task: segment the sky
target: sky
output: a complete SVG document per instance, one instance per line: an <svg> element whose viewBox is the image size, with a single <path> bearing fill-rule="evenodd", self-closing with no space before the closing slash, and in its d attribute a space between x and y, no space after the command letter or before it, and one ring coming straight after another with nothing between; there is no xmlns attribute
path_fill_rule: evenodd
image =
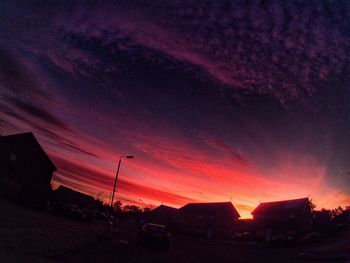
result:
<svg viewBox="0 0 350 263"><path fill-rule="evenodd" d="M160 1L26 1L2 0L0 6L0 135L32 131L58 169L53 176L53 187L62 184L106 201L110 198L119 156L134 155L135 159L122 159L115 199L127 203L153 207L161 204L179 207L189 202L217 202L232 201L242 218L250 217L250 213L260 202L308 197L321 209L350 205L350 4L346 1Z"/></svg>

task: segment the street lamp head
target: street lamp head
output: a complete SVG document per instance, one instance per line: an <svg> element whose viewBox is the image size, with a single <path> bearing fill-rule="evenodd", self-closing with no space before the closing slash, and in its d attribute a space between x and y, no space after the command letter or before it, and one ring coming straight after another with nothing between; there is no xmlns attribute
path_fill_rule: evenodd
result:
<svg viewBox="0 0 350 263"><path fill-rule="evenodd" d="M120 160L123 158L132 159L135 157L131 155L126 155L128 156L120 156Z"/></svg>

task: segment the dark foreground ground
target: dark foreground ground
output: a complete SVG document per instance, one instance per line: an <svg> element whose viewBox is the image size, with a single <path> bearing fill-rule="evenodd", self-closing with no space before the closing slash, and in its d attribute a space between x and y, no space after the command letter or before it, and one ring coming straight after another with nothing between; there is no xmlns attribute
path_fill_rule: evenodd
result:
<svg viewBox="0 0 350 263"><path fill-rule="evenodd" d="M317 244L287 248L270 248L265 244L243 243L228 241L209 241L179 236L173 236L171 243L171 247L168 251L144 248L136 244L137 225L130 222L119 222L112 236L106 234L103 223L91 224L86 224L24 208L0 199L1 212L0 217L0 262L82 262L86 263L93 262L171 262L191 263L204 262L341 262L350 262L350 231L343 232L333 239L325 240Z"/></svg>
<svg viewBox="0 0 350 263"><path fill-rule="evenodd" d="M84 248L54 257L49 259L64 262L179 262L183 263L216 262L316 262L350 262L350 237L348 232L342 237L332 242L322 242L317 244L300 247L284 248L270 248L265 244L245 243L217 241L206 241L197 239L182 237L173 237L170 251L145 248L134 243L132 231L130 236L126 236L122 231L115 233L114 237L109 240L102 240ZM125 224L120 226L125 228Z"/></svg>

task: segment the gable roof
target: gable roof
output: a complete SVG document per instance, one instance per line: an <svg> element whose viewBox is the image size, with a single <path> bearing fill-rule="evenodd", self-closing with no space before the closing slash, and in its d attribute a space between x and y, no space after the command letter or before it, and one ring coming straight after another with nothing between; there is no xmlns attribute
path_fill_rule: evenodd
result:
<svg viewBox="0 0 350 263"><path fill-rule="evenodd" d="M252 215L261 214L283 214L295 211L299 211L305 209L309 204L309 199L307 198L301 198L299 199L288 200L269 202L263 202L258 205L251 213Z"/></svg>
<svg viewBox="0 0 350 263"><path fill-rule="evenodd" d="M57 201L62 202L69 204L73 204L93 206L94 207L96 206L95 201L95 199L91 196L62 185L60 185L55 191L54 189L54 194L56 197Z"/></svg>
<svg viewBox="0 0 350 263"><path fill-rule="evenodd" d="M150 211L151 214L174 215L177 213L178 209L176 208L174 208L169 206L163 205L161 205L157 207Z"/></svg>
<svg viewBox="0 0 350 263"><path fill-rule="evenodd" d="M240 216L239 214L231 202L213 202L211 203L191 203L187 204L179 209L179 213L194 214L204 213L202 214L211 213L215 213L221 211L227 211L231 214L233 218L239 218Z"/></svg>
<svg viewBox="0 0 350 263"><path fill-rule="evenodd" d="M53 162L50 159L33 134L32 132L27 132L29 133L11 134L13 135L0 136L0 144L3 143L9 143L16 142L16 143L20 142L24 145L30 145L30 144L38 150L47 161L54 171L58 170L57 169Z"/></svg>

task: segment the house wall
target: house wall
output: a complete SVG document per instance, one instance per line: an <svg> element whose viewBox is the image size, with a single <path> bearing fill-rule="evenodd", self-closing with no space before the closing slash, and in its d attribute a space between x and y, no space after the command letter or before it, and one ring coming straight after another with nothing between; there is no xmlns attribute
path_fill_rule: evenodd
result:
<svg viewBox="0 0 350 263"><path fill-rule="evenodd" d="M0 162L0 195L8 199L15 200L19 201L19 194L22 190L22 186L18 180L16 175L13 169L3 162Z"/></svg>
<svg viewBox="0 0 350 263"><path fill-rule="evenodd" d="M79 206L79 208L86 209L97 210L98 208L96 202L93 197L77 191L61 186L59 188L53 191L53 202L58 203L62 203Z"/></svg>
<svg viewBox="0 0 350 263"><path fill-rule="evenodd" d="M273 235L276 234L288 234L296 236L299 236L311 230L312 224L312 219L310 210L306 209L294 212L283 214L262 214L254 215L253 219L259 227L259 231L266 232L264 231L271 230Z"/></svg>
<svg viewBox="0 0 350 263"><path fill-rule="evenodd" d="M2 142L0 146L0 160L3 164L3 166L7 166L11 168L6 170L3 167L3 175L0 175L11 179L8 186L8 191L11 191L13 181L17 185L16 191L20 191L17 195L22 197L22 201L35 205L45 205L51 191L51 182L53 170L52 166L34 143L34 142L19 140L12 140L9 142ZM13 172L9 172L12 168ZM17 187L21 184L21 188Z"/></svg>
<svg viewBox="0 0 350 263"><path fill-rule="evenodd" d="M231 213L223 212L217 212L215 213L204 213L190 214L180 213L177 220L177 232L206 238L225 238L229 236L232 231L235 221Z"/></svg>
<svg viewBox="0 0 350 263"><path fill-rule="evenodd" d="M215 235L219 237L226 238L234 231L237 225L236 223L238 219L234 219L232 216L232 213L229 211L223 211L225 210L221 211L216 215L216 221L215 223L216 227L215 231Z"/></svg>
<svg viewBox="0 0 350 263"><path fill-rule="evenodd" d="M147 215L146 215L144 219L148 222L153 223L165 225L169 230L173 231L176 226L176 215L177 215L176 211L156 210L157 211L152 211Z"/></svg>

